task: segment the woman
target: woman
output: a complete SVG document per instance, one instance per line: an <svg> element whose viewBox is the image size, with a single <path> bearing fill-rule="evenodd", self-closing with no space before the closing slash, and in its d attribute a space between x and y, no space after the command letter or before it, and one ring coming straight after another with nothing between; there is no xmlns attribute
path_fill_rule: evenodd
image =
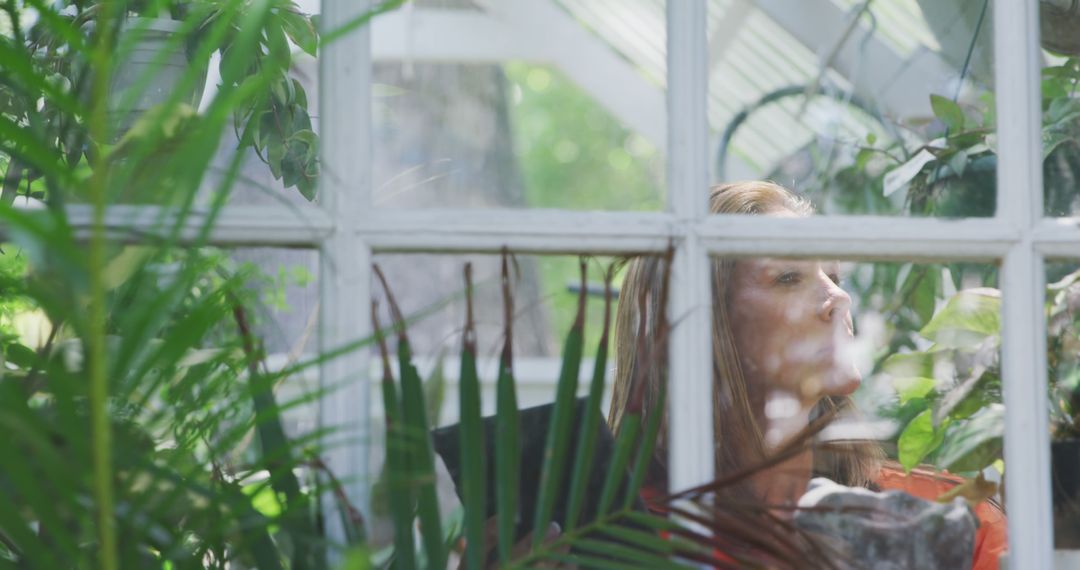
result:
<svg viewBox="0 0 1080 570"><path fill-rule="evenodd" d="M719 478L753 466L807 425L813 413L850 407L850 395L862 381L849 352L853 337L850 296L839 287L838 263L787 259L722 259L713 264L713 313L715 472ZM728 490L732 496L759 500L771 505L794 505L817 467L838 482L847 485L903 490L933 500L960 480L921 472L907 477L882 461L882 451L872 442L846 443L842 452L806 452L760 472ZM659 294L664 276L662 259L641 257L631 264L619 297L633 301L646 293L646 335L639 339L639 308L636 302L620 302L616 324L616 370L609 425L616 434L629 398L631 378L646 377L644 410L652 409L666 373L666 363L654 358L638 358L638 351L653 353L649 344L658 337ZM714 187L709 200L712 213L802 217L813 215L809 203L776 184L765 182L741 182ZM1004 549L1004 519L1000 512L985 503L975 511L982 523L976 539L975 569L997 568L997 557ZM648 489L666 489L666 424L664 420L656 447L655 463L647 484Z"/></svg>

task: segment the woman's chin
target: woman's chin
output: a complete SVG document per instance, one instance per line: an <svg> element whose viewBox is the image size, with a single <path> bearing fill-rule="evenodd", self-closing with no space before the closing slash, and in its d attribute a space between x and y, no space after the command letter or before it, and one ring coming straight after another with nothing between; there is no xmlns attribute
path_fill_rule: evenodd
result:
<svg viewBox="0 0 1080 570"><path fill-rule="evenodd" d="M853 366L849 370L843 371L835 371L830 375L824 387L825 394L829 396L848 396L855 392L861 384L862 379L858 369Z"/></svg>

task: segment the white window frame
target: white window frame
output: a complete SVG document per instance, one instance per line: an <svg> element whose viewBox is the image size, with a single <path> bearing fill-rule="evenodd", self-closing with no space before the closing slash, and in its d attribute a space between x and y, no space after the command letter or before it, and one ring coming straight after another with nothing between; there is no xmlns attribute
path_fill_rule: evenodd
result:
<svg viewBox="0 0 1080 570"><path fill-rule="evenodd" d="M921 261L970 260L1001 263L1003 396L1007 406L1005 448L1009 473L1006 482L1010 562L1015 569L1053 567L1044 301L1044 258L1080 258L1080 221L1043 218L1041 162L1038 23L1037 0L994 0L995 67L999 149L997 214L993 218L957 220L857 216L792 219L708 215L705 189L708 183L706 94L708 82L705 0L667 0L668 57L668 211L649 213L542 210L378 210L372 201L371 36L366 26L323 48L319 64L322 153L321 208L305 210L303 216L274 207L226 207L209 237L212 244L319 248L320 254L320 349L329 351L370 335L369 308L372 254L384 252L499 252L505 245L518 252L603 254L664 251L671 242L677 247L670 311L680 319L672 334L670 410L672 486L683 487L709 480L713 473L709 267L711 255L825 256L853 260L899 259ZM368 457L370 379L368 351L356 350L325 363L320 372L324 386L339 386L320 402L321 424L345 429L350 443L329 448L328 464L346 482L348 495L368 513L370 479ZM106 223L128 239L132 227L152 232L161 222L161 211L152 208L118 206L108 209ZM322 27L331 30L368 10L372 0L322 0ZM72 224L84 232L92 225L87 210L72 210ZM337 516L326 519L332 538L344 536ZM198 236L198 218L188 220L189 238Z"/></svg>

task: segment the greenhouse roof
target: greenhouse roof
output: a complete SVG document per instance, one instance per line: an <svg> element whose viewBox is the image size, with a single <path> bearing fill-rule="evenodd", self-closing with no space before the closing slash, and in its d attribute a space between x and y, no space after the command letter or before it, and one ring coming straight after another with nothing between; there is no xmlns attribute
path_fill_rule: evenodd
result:
<svg viewBox="0 0 1080 570"><path fill-rule="evenodd" d="M946 62L916 0L866 2L852 0L708 0L709 118L715 149L721 133L738 113L768 94L783 87L810 86L812 94L825 93L843 99L855 95L872 110L886 116L908 118L928 113L927 94L956 84L957 69ZM373 56L382 60L472 62L530 61L554 66L609 110L617 118L660 148L666 148L666 119L664 89L666 74L666 9L665 0L479 0L468 9L439 8L412 3L373 22ZM825 133L836 139L861 138L879 126L865 113L836 113L837 105L828 98L793 96L759 109L731 142L728 178L768 175L780 160ZM301 3L302 7L315 8L315 0Z"/></svg>

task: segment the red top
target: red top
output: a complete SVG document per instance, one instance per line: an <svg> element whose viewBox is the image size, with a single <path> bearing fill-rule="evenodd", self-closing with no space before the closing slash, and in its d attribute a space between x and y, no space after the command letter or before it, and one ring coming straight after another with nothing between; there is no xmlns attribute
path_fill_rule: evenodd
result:
<svg viewBox="0 0 1080 570"><path fill-rule="evenodd" d="M983 500L973 509L979 523L975 538L972 570L997 570L999 566L999 557L1007 551L1006 530L1006 518L1000 507L995 503ZM902 469L894 464L887 464L880 472L874 483L882 490L900 490L917 497L932 501L965 481L963 478L944 472L937 472L927 469L915 469L909 474L905 474ZM661 505L654 504L659 494L654 489L645 487L641 491L641 496L651 512L663 513L667 510ZM721 552L714 552L718 561L733 562Z"/></svg>

